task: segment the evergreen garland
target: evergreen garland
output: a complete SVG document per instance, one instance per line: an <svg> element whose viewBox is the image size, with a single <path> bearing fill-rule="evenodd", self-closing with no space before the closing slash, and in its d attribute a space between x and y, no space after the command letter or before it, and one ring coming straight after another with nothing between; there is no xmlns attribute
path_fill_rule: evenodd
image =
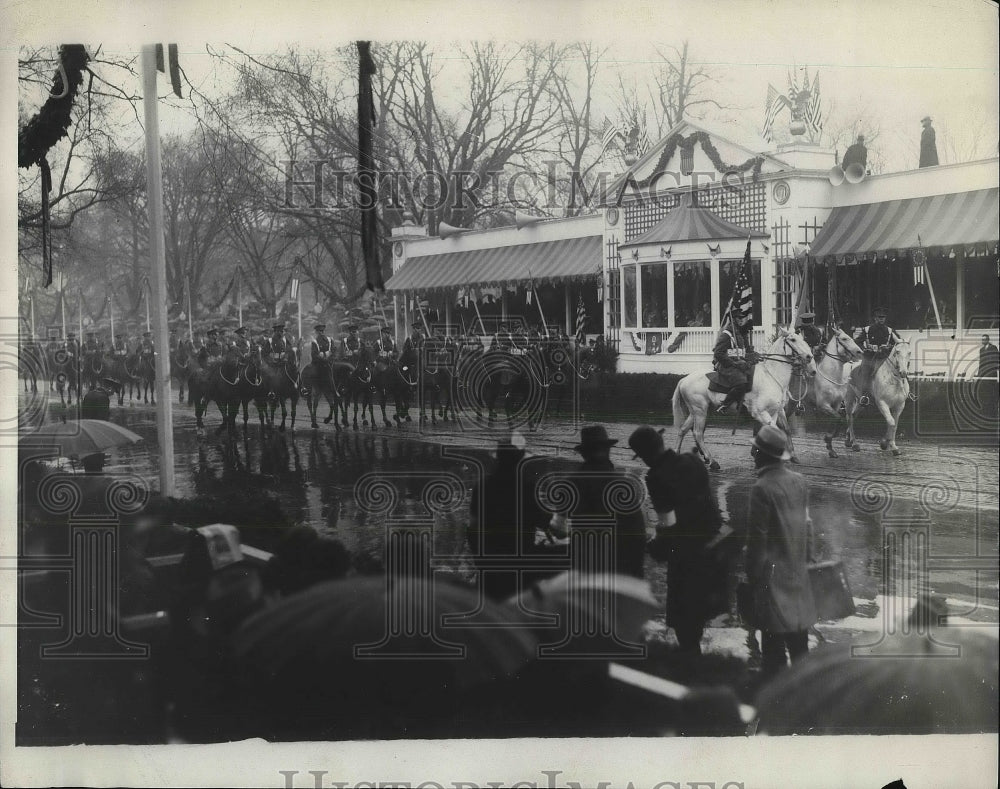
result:
<svg viewBox="0 0 1000 789"><path fill-rule="evenodd" d="M679 145L685 154L693 154L694 144L699 144L718 172L725 174L732 172L744 173L752 170L752 178L755 183L758 179L764 159L764 156L755 156L738 165L734 165L723 162L708 133L703 131L696 131L687 137L677 132L668 139L653 173L649 178L637 183L638 188L645 188L658 179L666 170L666 166L673 157Z"/></svg>
<svg viewBox="0 0 1000 789"><path fill-rule="evenodd" d="M66 135L71 122L71 111L78 91L83 82L83 73L90 59L84 45L62 45L59 49L59 67L54 75L52 91L40 110L18 132L18 166L24 168L40 163L52 147Z"/></svg>

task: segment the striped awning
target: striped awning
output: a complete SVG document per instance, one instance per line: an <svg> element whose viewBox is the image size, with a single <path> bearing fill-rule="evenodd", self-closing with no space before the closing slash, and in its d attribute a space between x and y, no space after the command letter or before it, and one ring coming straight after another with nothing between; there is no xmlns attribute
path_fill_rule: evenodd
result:
<svg viewBox="0 0 1000 789"><path fill-rule="evenodd" d="M594 276L601 271L602 236L584 237L495 248L429 255L409 259L386 284L386 292L420 292L451 289L459 287L496 285L530 280L537 284Z"/></svg>
<svg viewBox="0 0 1000 789"><path fill-rule="evenodd" d="M1000 216L1000 190L994 188L982 190L835 208L811 246L809 254L817 258L833 255L862 254L921 247L943 247L976 244L998 240Z"/></svg>

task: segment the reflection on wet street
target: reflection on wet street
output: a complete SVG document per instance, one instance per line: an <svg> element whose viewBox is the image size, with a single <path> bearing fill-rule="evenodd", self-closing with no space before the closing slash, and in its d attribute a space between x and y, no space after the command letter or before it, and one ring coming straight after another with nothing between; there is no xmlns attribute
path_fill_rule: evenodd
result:
<svg viewBox="0 0 1000 789"><path fill-rule="evenodd" d="M466 498L482 470L490 468L490 438L464 435L453 423L428 430L411 425L389 431L338 431L328 428L262 433L256 426L232 439L215 436L211 421L206 437L198 438L189 409L174 407L177 496L235 496L265 493L277 499L290 522L309 524L342 542L351 553L356 570L368 570L382 566L388 518L421 518L433 524L436 565L464 574L469 572L465 534L468 500L452 511L431 513L423 502L423 490L437 475L454 475L464 484ZM884 531L899 527L916 528L926 537L926 556L910 556L912 563L925 563L931 589L969 604L968 615L995 622L998 601L997 550L998 532L996 451L986 449L963 450L910 441L900 459L870 451L827 460L818 436L797 436L803 463L796 468L810 481L811 509L821 557L843 560L855 597L869 599L882 592ZM724 461L724 471L712 477L722 512L736 528L741 527L754 477L744 442L750 435L710 429L709 439ZM157 484L156 424L151 408L115 409L111 419L139 433L145 441L113 452L110 470L129 470ZM577 460L571 449L578 429L568 422L547 425L529 438L533 452L550 457L557 467ZM360 503L355 485L372 473L392 484L398 500L390 512ZM632 425L609 425L612 435L621 439L612 456L615 462L642 474L643 469L623 445ZM664 568L648 559L647 574L659 599L665 599ZM271 548L280 535L254 534L260 548Z"/></svg>

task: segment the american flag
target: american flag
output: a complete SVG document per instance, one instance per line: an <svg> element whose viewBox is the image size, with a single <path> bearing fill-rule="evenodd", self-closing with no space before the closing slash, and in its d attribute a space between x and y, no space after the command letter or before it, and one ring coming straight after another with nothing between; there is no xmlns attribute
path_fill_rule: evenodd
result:
<svg viewBox="0 0 1000 789"><path fill-rule="evenodd" d="M582 294L579 293L576 316L576 328L575 332L577 345L583 345L585 342L586 316L586 310Z"/></svg>
<svg viewBox="0 0 1000 789"><path fill-rule="evenodd" d="M812 85L810 102L807 119L814 132L818 135L822 130L823 125L822 118L822 110L819 86L819 75L816 74Z"/></svg>
<svg viewBox="0 0 1000 789"><path fill-rule="evenodd" d="M765 104L765 112L762 135L765 140L770 143L772 140L772 127L777 114L783 105L787 105L787 99L783 96L769 82L768 87L767 98Z"/></svg>
<svg viewBox="0 0 1000 789"><path fill-rule="evenodd" d="M604 129L602 135L602 154L618 137L624 137L620 128L609 120L605 119Z"/></svg>
<svg viewBox="0 0 1000 789"><path fill-rule="evenodd" d="M648 151L650 144L645 116L638 123L639 132L636 149L637 156L642 156Z"/></svg>
<svg viewBox="0 0 1000 789"><path fill-rule="evenodd" d="M753 286L751 266L751 242L748 238L745 255L740 266L734 286L733 292L726 310L726 316L730 321L735 320L737 327L752 318L754 305L753 294Z"/></svg>

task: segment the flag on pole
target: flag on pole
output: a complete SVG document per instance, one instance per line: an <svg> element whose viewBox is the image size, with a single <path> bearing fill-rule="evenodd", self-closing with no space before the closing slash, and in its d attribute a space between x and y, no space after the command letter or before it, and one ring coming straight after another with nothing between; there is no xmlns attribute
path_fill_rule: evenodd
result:
<svg viewBox="0 0 1000 789"><path fill-rule="evenodd" d="M162 44L157 44L155 49L156 67L159 72L166 73L169 67L169 74L173 91L178 98L183 98L181 90L180 70L178 60L178 48L176 44L168 44L167 50L168 55L166 68L164 62L164 52Z"/></svg>
<svg viewBox="0 0 1000 789"><path fill-rule="evenodd" d="M602 153L619 138L624 136L620 128L606 117L602 137Z"/></svg>
<svg viewBox="0 0 1000 789"><path fill-rule="evenodd" d="M650 145L646 120L645 115L638 122L639 132L637 141L636 152L636 156L643 156L648 150Z"/></svg>
<svg viewBox="0 0 1000 789"><path fill-rule="evenodd" d="M585 341L586 317L586 310L581 292L578 297L576 316L575 334L577 345L583 345Z"/></svg>
<svg viewBox="0 0 1000 789"><path fill-rule="evenodd" d="M726 318L731 325L734 321L737 326L743 325L752 318L754 305L752 272L751 267L751 242L748 238L745 254L740 266L729 303L726 310Z"/></svg>
<svg viewBox="0 0 1000 789"><path fill-rule="evenodd" d="M781 95L774 86L769 83L765 105L764 124L763 122L762 136L767 142L771 143L773 138L772 131L773 123L780 109L788 104L787 98Z"/></svg>
<svg viewBox="0 0 1000 789"><path fill-rule="evenodd" d="M823 126L822 115L822 109L819 84L819 75L816 73L812 86L812 90L807 120L816 135L822 131Z"/></svg>
<svg viewBox="0 0 1000 789"><path fill-rule="evenodd" d="M293 301L297 300L298 296L299 284L299 280L296 278L292 278L290 282L290 300Z"/></svg>
<svg viewBox="0 0 1000 789"><path fill-rule="evenodd" d="M378 231L377 202L377 178L373 150L374 129L377 122L373 94L372 77L377 71L371 54L369 41L357 41L359 59L358 130L358 182L363 201L361 212L361 239L366 271L366 288L377 293L384 292L384 283L382 277Z"/></svg>

